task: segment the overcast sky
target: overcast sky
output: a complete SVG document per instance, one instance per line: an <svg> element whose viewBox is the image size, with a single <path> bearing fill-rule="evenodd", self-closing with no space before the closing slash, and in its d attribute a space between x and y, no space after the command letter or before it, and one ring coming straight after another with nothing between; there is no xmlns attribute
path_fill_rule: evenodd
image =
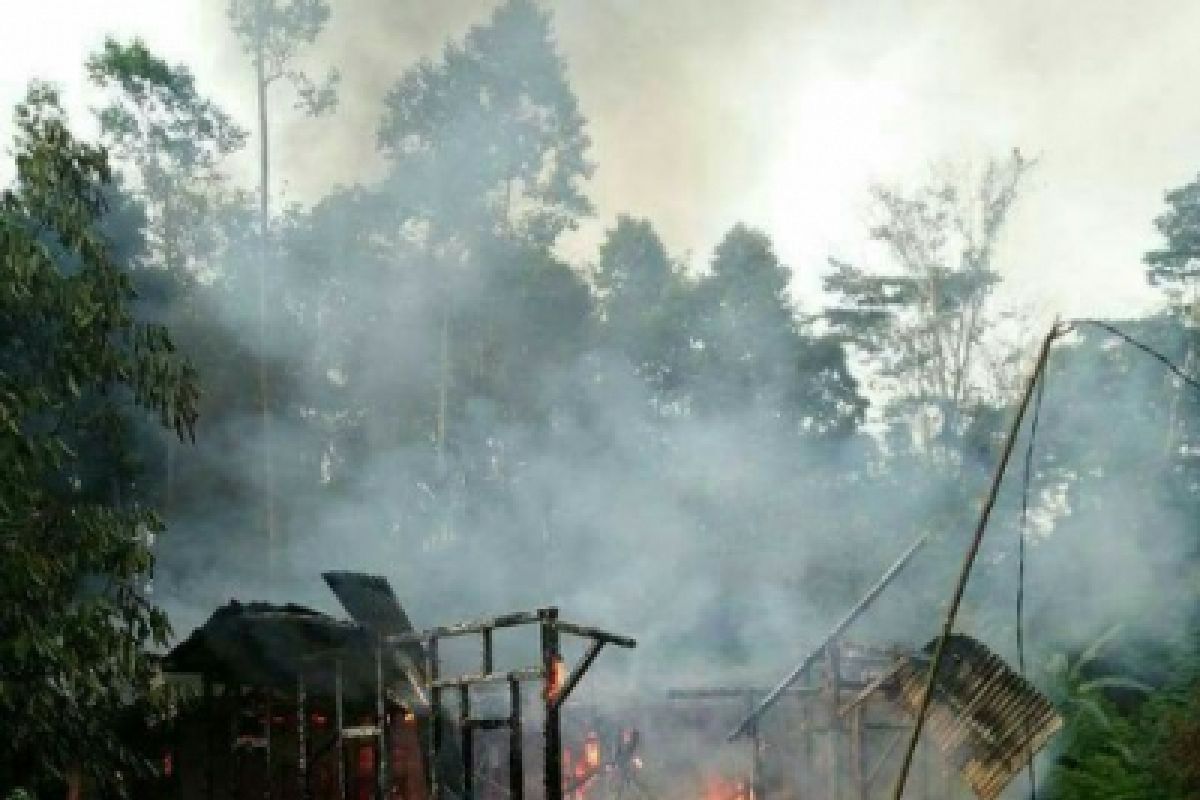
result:
<svg viewBox="0 0 1200 800"><path fill-rule="evenodd" d="M1162 194L1200 172L1200 46L1200 4L1169 0L1117 1L795 0L547 0L593 139L597 171L590 190L600 213L569 247L583 256L619 210L652 217L673 252L702 258L729 225L740 220L766 229L797 276L797 294L810 302L827 256L862 259L867 189L873 181L912 181L938 159L978 161L1019 148L1042 159L1007 231L999 261L1013 297L1041 314L1127 315L1150 307L1156 298L1144 285L1140 255L1155 242L1151 219L1162 209ZM313 197L333 182L370 177L378 100L404 67L487 16L493 0L330 0L334 18L310 60L343 71L343 105L335 119L317 122L281 122L277 131L279 188L296 201ZM32 76L60 82L75 108L87 104L80 90L83 58L109 34L143 37L160 55L190 64L204 88L247 123L253 119L248 66L223 28L223 0L38 0L0 10L0 103L11 106Z"/></svg>

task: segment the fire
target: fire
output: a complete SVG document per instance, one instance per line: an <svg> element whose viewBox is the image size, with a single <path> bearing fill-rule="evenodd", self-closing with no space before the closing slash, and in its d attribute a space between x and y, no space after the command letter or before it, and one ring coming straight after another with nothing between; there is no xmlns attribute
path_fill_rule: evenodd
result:
<svg viewBox="0 0 1200 800"><path fill-rule="evenodd" d="M754 794L752 789L746 781L733 781L722 776L710 775L704 778L701 800L754 800Z"/></svg>
<svg viewBox="0 0 1200 800"><path fill-rule="evenodd" d="M556 698L566 682L567 676L567 668L561 656L555 655L552 660L552 665L547 678L547 682L545 690L545 699L550 700Z"/></svg>
<svg viewBox="0 0 1200 800"><path fill-rule="evenodd" d="M600 766L600 747L598 737L596 733L592 731L586 737L584 749L584 755L586 763L589 769L594 769Z"/></svg>

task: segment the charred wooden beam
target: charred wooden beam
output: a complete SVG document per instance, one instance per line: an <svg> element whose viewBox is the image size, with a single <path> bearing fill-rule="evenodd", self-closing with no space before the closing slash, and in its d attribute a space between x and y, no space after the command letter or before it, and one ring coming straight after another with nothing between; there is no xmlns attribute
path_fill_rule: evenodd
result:
<svg viewBox="0 0 1200 800"><path fill-rule="evenodd" d="M485 674L465 675L452 678L435 680L430 682L430 688L439 689L457 688L470 685L477 685L497 683L506 683L512 681L541 680L544 676L544 670L540 667L529 667L503 672Z"/></svg>
<svg viewBox="0 0 1200 800"><path fill-rule="evenodd" d="M397 634L384 637L389 644L398 644L418 642L426 642L434 638L448 638L484 632L485 631L541 622L543 613L552 611L557 615L557 609L548 608L531 611L515 612L486 619L459 623L406 634Z"/></svg>
<svg viewBox="0 0 1200 800"><path fill-rule="evenodd" d="M562 686L558 687L553 698L553 703L556 709L560 708L577 685L585 672L592 664L604 645L604 641L595 638L590 645L584 656L568 676Z"/></svg>
<svg viewBox="0 0 1200 800"><path fill-rule="evenodd" d="M559 631L605 643L627 648L636 648L636 640L631 638L592 627L579 625L572 623L559 621L555 624Z"/></svg>
<svg viewBox="0 0 1200 800"><path fill-rule="evenodd" d="M376 691L376 719L378 730L376 741L375 776L376 788L378 800L387 800L387 773L388 769L387 754L387 719L385 701L385 690L383 664L383 644L381 639L377 644L375 649Z"/></svg>
<svg viewBox="0 0 1200 800"><path fill-rule="evenodd" d="M544 795L547 800L563 800L561 728L560 711L553 683L557 664L561 658L557 622L557 609L550 608L539 611L542 667L544 671L544 690L543 695L545 716L544 721Z"/></svg>
<svg viewBox="0 0 1200 800"><path fill-rule="evenodd" d="M337 767L337 774L338 800L345 800L346 794L346 772L344 741L344 701L343 670L342 659L335 659L335 717L337 754L338 758Z"/></svg>
<svg viewBox="0 0 1200 800"><path fill-rule="evenodd" d="M667 698L671 700L692 700L725 699L752 700L760 698L772 691L767 688L717 687L699 687L697 688L673 688L667 690ZM803 697L817 694L822 690L817 687L790 687L781 694L792 696Z"/></svg>
<svg viewBox="0 0 1200 800"><path fill-rule="evenodd" d="M459 712L460 746L463 763L463 775L462 800L473 800L474 794L474 727L470 715L470 695L469 684L462 682L459 686Z"/></svg>
<svg viewBox="0 0 1200 800"><path fill-rule="evenodd" d="M512 679L509 683L510 694L509 747L509 766L510 800L522 800L524 792L524 781L522 743L522 716L520 682Z"/></svg>

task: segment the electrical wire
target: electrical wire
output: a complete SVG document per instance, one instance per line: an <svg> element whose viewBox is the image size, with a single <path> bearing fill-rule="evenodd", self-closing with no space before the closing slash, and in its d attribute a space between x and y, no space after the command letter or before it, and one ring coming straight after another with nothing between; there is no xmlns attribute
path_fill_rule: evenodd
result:
<svg viewBox="0 0 1200 800"><path fill-rule="evenodd" d="M1029 499L1034 449L1046 381L1044 372L1038 382L1025 455L1018 543L1018 580L1016 600L1016 639L1019 670L1022 677L1026 677L1026 666L1023 623L1024 613L1026 556L1026 542L1028 534L1028 521ZM1028 766L1031 800L1037 800L1037 783L1034 759L1034 755L1031 751Z"/></svg>
<svg viewBox="0 0 1200 800"><path fill-rule="evenodd" d="M1024 641L1024 614L1026 555L1029 521L1029 498L1034 450L1046 379L1044 373L1038 383L1025 453L1018 544L1018 581L1016 601L1016 640L1019 670L1022 677L1026 677L1026 663ZM1070 320L1065 329L1086 325L1097 327L1121 339L1125 343L1143 352L1161 363L1172 373L1191 388L1200 391L1200 381L1189 375L1178 365L1163 353L1110 323L1097 319L1082 318ZM1030 753L1028 768L1031 800L1037 800L1037 784L1034 755Z"/></svg>
<svg viewBox="0 0 1200 800"><path fill-rule="evenodd" d="M1130 345L1144 352L1162 363L1175 375L1186 384L1200 392L1200 380L1187 374L1182 368L1164 354L1109 323L1101 320L1082 318L1072 320L1068 323L1069 327L1088 325L1098 327L1120 338Z"/></svg>
<svg viewBox="0 0 1200 800"><path fill-rule="evenodd" d="M1026 455L1026 470L1022 506L1022 536L1020 542L1020 567L1018 593L1018 646L1022 673L1024 673L1024 636L1022 623L1024 598L1025 526L1028 514L1028 492L1036 422L1045 388L1039 372L1043 370L1053 341L1064 333L1083 325L1091 325L1107 331L1160 362L1189 387L1200 392L1200 381L1189 375L1167 356L1109 323L1100 320L1083 318L1055 324L1045 338L1031 381L1037 381L1036 385L1027 385L1014 421L1014 428L1009 434L990 490L985 500L980 520L956 587L928 674L926 688L919 705L910 742L894 790L893 799L899 800L903 793L914 753L928 708L945 642L949 635L970 570L987 525L989 515L1006 468L1014 439L1031 392L1037 391L1037 409L1031 428ZM1032 753L1030 763L1031 791L1036 792Z"/></svg>

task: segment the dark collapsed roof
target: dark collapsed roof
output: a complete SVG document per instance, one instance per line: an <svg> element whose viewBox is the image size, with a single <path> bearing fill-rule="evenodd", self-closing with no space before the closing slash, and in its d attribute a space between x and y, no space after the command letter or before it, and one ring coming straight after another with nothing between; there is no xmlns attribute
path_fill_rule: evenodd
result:
<svg viewBox="0 0 1200 800"><path fill-rule="evenodd" d="M163 662L163 669L170 673L197 673L219 682L277 688L295 688L302 673L315 690L331 688L334 660L340 656L343 660L347 683L357 685L369 670L372 681L374 670L373 640L362 628L302 606L292 604L242 603L235 600L213 612L210 619L169 652Z"/></svg>
<svg viewBox="0 0 1200 800"><path fill-rule="evenodd" d="M335 664L341 663L344 692L349 699L371 697L376 692L376 649L379 636L412 631L410 622L385 578L341 571L322 576L355 621L345 621L297 604L241 603L235 600L216 610L208 620L168 653L163 661L164 672L201 674L216 682L294 691L302 677L309 692L333 694L335 683ZM414 696L412 680L421 681L422 650L419 644L413 643L385 649L383 664L385 686L399 689L408 700Z"/></svg>

